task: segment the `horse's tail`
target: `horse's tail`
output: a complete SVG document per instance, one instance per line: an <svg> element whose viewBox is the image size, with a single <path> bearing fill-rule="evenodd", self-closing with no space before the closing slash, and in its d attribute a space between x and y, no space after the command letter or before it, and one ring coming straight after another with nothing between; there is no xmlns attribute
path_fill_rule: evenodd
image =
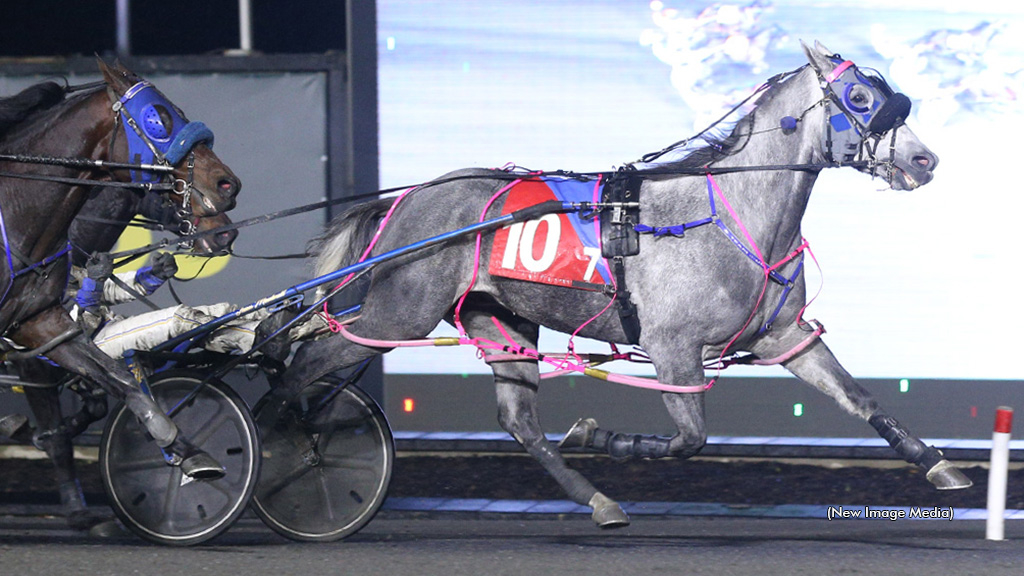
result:
<svg viewBox="0 0 1024 576"><path fill-rule="evenodd" d="M361 203L350 208L332 220L323 234L310 241L307 252L316 256L315 273L317 277L325 275L355 263L369 244L379 225L380 220L384 217L394 200L390 198L383 198L377 200Z"/></svg>

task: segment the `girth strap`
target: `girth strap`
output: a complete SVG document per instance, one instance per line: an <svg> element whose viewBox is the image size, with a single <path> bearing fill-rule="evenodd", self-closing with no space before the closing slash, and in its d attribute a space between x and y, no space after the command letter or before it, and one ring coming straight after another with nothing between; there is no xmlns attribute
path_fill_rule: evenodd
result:
<svg viewBox="0 0 1024 576"><path fill-rule="evenodd" d="M615 282L615 293L620 321L629 344L638 344L641 332L641 328L636 308L630 298L630 293L626 286L624 257L637 255L640 251L638 234L635 227L639 224L639 197L643 178L637 174L621 171L612 175L604 188L602 202L616 204L614 208L605 211L601 219L601 234L602 256L609 259ZM627 208L625 202L636 206Z"/></svg>

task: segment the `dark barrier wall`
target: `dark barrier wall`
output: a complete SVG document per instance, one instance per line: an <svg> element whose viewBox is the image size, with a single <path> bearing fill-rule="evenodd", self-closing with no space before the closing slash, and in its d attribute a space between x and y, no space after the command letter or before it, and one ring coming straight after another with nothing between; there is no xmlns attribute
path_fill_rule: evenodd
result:
<svg viewBox="0 0 1024 576"><path fill-rule="evenodd" d="M338 199L377 190L375 87L365 96L350 85L354 74L343 53L310 56L190 57L126 59L124 65L154 84L187 113L190 120L204 121L216 134L215 151L244 182L237 206L229 215L235 221L331 199ZM200 304L227 301L243 305L312 278L312 262L304 258L265 260L260 257L304 254L308 240L320 233L332 210L322 208L241 229L232 256L210 260L191 258L181 262L179 277L197 277L193 281L173 283L174 290L185 303ZM0 65L0 94L12 94L31 84L52 79L77 84L100 79L95 58L11 60ZM138 247L167 236L130 228L116 249ZM19 396L0 392L0 414L26 410ZM367 391L382 398L379 371L364 382ZM165 288L151 298L160 306L174 305L171 294ZM358 146L352 146L354 124L362 131ZM145 311L141 304L125 306L124 313ZM374 84L372 76L362 83Z"/></svg>

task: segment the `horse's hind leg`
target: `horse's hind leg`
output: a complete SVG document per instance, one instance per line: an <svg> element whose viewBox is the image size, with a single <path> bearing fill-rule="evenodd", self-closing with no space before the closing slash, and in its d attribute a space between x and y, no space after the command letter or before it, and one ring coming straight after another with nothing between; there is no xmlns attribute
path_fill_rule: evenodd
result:
<svg viewBox="0 0 1024 576"><path fill-rule="evenodd" d="M74 458L73 438L75 431L68 428L61 413L58 387L44 388L29 387L25 389L26 399L36 419L37 431L34 437L35 445L46 453L54 466L55 478L65 518L70 527L77 530L87 530L107 519L88 510L76 469Z"/></svg>
<svg viewBox="0 0 1024 576"><path fill-rule="evenodd" d="M537 398L539 375L537 362L533 360L489 361L494 374L500 425L541 464L575 502L593 508L592 518L602 529L628 525L629 519L618 504L601 493L577 471L569 468L558 450L546 439L539 421ZM536 346L539 327L497 306L487 306L478 302L462 309L462 318L471 336L484 338L505 344L507 335L518 345L532 348ZM486 357L505 354L499 351L485 351ZM494 319L501 323L505 334L495 326Z"/></svg>
<svg viewBox="0 0 1024 576"><path fill-rule="evenodd" d="M825 344L819 340L806 350L784 364L787 369L801 379L835 399L840 406L850 413L867 420L901 457L908 462L917 465L926 471L926 478L940 490L968 488L972 481L946 460L938 449L926 445L880 408L873 398L839 363Z"/></svg>
<svg viewBox="0 0 1024 576"><path fill-rule="evenodd" d="M26 383L51 384L47 387L29 386L25 388L26 399L35 417L37 428L32 440L36 447L46 452L53 465L61 503L67 523L75 530L87 530L109 518L89 512L76 470L74 455L73 439L90 425L106 415L106 398L83 393L81 409L70 417L63 417L60 401L60 383L68 374L63 370L36 359L16 363L19 378Z"/></svg>

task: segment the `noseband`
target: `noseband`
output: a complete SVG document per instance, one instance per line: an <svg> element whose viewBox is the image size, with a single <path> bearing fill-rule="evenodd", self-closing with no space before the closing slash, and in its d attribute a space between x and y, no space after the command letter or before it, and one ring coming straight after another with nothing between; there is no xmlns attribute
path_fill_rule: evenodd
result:
<svg viewBox="0 0 1024 576"><path fill-rule="evenodd" d="M190 122L185 119L184 114L149 82L141 81L131 87L119 98L111 103L115 116L115 137L117 133L117 121L123 122L129 153L129 162L174 167L188 156L188 180L175 179L173 192L182 195L182 202L178 213L181 223L181 233L187 235L194 232L190 198L194 190L193 183L195 160L194 147L201 142L212 148L214 141L214 134L203 122ZM143 170L131 170L132 182L156 182L164 178L161 173Z"/></svg>

